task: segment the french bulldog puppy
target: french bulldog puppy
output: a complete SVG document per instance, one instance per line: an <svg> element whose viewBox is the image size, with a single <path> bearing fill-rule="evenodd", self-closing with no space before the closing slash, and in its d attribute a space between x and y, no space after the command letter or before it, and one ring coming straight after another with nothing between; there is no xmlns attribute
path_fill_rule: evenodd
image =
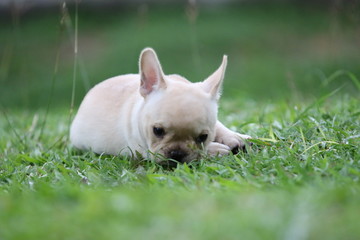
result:
<svg viewBox="0 0 360 240"><path fill-rule="evenodd" d="M202 152L212 155L224 155L236 149L244 148L245 141L249 136L240 134L230 130L217 120L218 102L227 62L227 56L224 55L222 63L218 69L203 82L193 83L178 75L165 75L154 50L150 48L146 48L140 54L139 67L140 73L123 75L108 79L98 84L89 91L80 106L71 126L70 133L70 139L73 146L83 150L90 150L100 154L109 154L113 155L122 154L133 156L140 155L145 158L152 158L159 162L169 159L182 163L191 161L199 158Z"/></svg>

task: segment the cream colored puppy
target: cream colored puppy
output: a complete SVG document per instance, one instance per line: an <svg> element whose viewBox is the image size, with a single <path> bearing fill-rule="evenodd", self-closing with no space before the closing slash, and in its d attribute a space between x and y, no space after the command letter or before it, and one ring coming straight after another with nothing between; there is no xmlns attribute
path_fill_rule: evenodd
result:
<svg viewBox="0 0 360 240"><path fill-rule="evenodd" d="M146 48L141 53L139 63L140 73L117 76L102 82L91 89L85 97L72 124L70 132L70 140L76 148L93 151L100 154L104 153L113 155L122 154L132 155L139 152L143 157L155 158L159 162L165 158L174 160L178 162L189 162L198 158L203 150L212 155L224 155L235 149L244 148L244 140L249 137L230 130L217 120L218 101L228 58L224 56L221 66L203 82L193 83L178 75L164 75L156 54L152 48Z"/></svg>

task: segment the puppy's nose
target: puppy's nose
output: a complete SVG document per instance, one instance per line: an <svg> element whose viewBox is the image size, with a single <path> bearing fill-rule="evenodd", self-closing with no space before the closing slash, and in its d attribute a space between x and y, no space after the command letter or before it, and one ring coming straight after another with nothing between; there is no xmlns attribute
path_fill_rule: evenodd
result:
<svg viewBox="0 0 360 240"><path fill-rule="evenodd" d="M179 150L171 150L168 157L181 163L185 162L184 161L184 159L187 155L187 153L183 151Z"/></svg>

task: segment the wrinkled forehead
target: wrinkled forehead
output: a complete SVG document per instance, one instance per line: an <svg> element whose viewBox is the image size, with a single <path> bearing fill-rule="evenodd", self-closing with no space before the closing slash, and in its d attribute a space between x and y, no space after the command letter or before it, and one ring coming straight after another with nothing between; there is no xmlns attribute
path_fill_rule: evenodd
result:
<svg viewBox="0 0 360 240"><path fill-rule="evenodd" d="M203 117L207 119L211 115L217 110L216 102L212 100L209 96L200 92L189 92L193 89L189 89L180 93L175 93L169 92L168 95L167 100L164 104L166 110L172 110L165 113L172 117L179 116L185 121L189 119L201 121Z"/></svg>
<svg viewBox="0 0 360 240"><path fill-rule="evenodd" d="M179 92L175 93L169 92L164 96L155 101L153 107L155 116L154 120L162 122L170 127L174 127L195 128L201 128L203 124L205 126L214 125L216 121L217 110L217 106L216 102L210 99L207 95L203 94L199 94L196 92L192 94L188 92Z"/></svg>

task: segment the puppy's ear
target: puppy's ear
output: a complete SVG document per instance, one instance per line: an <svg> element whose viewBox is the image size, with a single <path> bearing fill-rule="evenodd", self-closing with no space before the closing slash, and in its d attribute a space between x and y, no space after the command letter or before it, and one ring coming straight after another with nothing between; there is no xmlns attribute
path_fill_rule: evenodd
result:
<svg viewBox="0 0 360 240"><path fill-rule="evenodd" d="M202 87L206 92L210 93L213 99L218 100L220 97L222 84L224 77L227 64L227 56L225 55L224 54L222 62L219 68L211 75L204 81L201 83Z"/></svg>
<svg viewBox="0 0 360 240"><path fill-rule="evenodd" d="M140 76L141 78L140 93L144 98L152 92L157 90L161 88L165 89L166 85L164 79L164 75L159 61L155 52L152 48L145 48L141 53L139 62Z"/></svg>

